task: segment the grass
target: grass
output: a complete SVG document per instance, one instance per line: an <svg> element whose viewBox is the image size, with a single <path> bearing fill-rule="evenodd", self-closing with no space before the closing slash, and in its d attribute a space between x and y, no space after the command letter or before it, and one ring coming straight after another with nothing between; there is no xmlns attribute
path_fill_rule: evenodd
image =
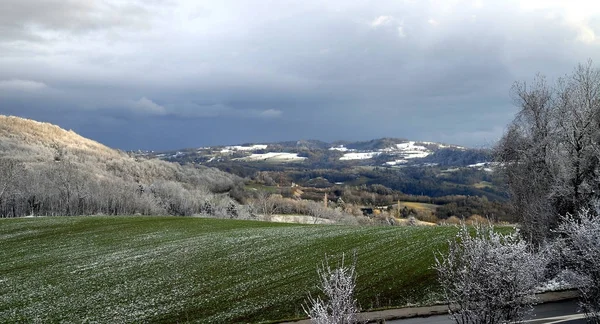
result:
<svg viewBox="0 0 600 324"><path fill-rule="evenodd" d="M401 200L400 205L401 208L406 207L410 209L412 208L413 209L417 211L426 211L435 212L439 205L425 203L411 202L402 202Z"/></svg>
<svg viewBox="0 0 600 324"><path fill-rule="evenodd" d="M357 298L363 309L432 302L438 290L434 273L430 268L433 262L433 251L445 248L447 240L456 234L455 227L359 227L281 224L260 222L176 217L137 217L69 217L10 219L0 220L0 322L192 322L213 323L262 322L303 317L302 306L308 292L316 293L316 269L326 253L338 258L344 253L358 252L358 272Z"/></svg>

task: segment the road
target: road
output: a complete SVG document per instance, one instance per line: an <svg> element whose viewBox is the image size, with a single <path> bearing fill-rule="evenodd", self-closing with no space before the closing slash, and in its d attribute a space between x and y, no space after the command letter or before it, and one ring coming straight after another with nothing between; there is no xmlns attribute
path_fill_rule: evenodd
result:
<svg viewBox="0 0 600 324"><path fill-rule="evenodd" d="M526 320L525 323L533 324L566 323L586 323L584 315L577 312L577 300L567 300L542 304L534 307L534 312L535 316ZM451 324L455 322L446 315L435 315L437 316L411 318L407 319L393 320L389 320L384 323L388 324L423 324L427 323L436 324Z"/></svg>

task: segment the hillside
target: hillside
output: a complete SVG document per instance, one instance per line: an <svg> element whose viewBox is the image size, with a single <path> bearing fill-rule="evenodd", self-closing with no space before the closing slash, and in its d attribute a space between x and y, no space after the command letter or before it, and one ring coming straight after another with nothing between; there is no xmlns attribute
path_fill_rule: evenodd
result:
<svg viewBox="0 0 600 324"><path fill-rule="evenodd" d="M243 199L243 180L236 176L205 166L180 165L176 163L138 157L110 148L54 125L16 117L0 116L0 180L6 187L0 191L0 217L19 216L35 214L52 215L91 214L99 213L110 214L136 213L147 214L188 214L199 213L203 207L213 213L222 213L230 206L237 204L228 197Z"/></svg>
<svg viewBox="0 0 600 324"><path fill-rule="evenodd" d="M269 143L247 143L239 145L204 147L164 152L134 152L136 156L149 157L186 164L213 166L222 170L269 185L289 186L295 184L307 187L324 188L371 185L383 185L387 188L411 195L437 197L456 195L485 197L490 200L499 201L506 199L506 192L496 185L497 181L492 160L491 150L467 148L455 145L393 138L383 138L361 142L338 141L330 143L311 140L305 140Z"/></svg>
<svg viewBox="0 0 600 324"><path fill-rule="evenodd" d="M507 195L500 189L492 166L484 162L468 165L464 163L486 160L488 153L449 145L393 139L386 139L352 143L348 142L331 144L317 141L284 142L272 144L250 144L204 148L166 153L147 152L127 153L112 149L54 125L15 117L0 116L0 182L6 185L0 192L0 218L30 215L88 215L93 214L192 215L197 214L233 218L255 218L259 192L266 190L286 198L277 208L288 213L328 215L341 210L363 223L393 223L390 218L410 215L412 209L402 213L392 206L400 201L436 204L440 207L420 216L422 220L433 221L454 216L466 218L476 213L499 221L509 218L508 210L502 202ZM361 220L363 206L385 207L385 213L375 220ZM323 208L308 202L322 202L326 196L331 208ZM441 156L445 161L435 162ZM356 155L362 159L352 159Z"/></svg>
<svg viewBox="0 0 600 324"><path fill-rule="evenodd" d="M99 143L81 136L71 130L67 131L55 125L48 123L44 123L18 117L0 115L0 156L9 156L24 161L43 161L54 157L58 150L63 150L76 155L84 155L90 157L95 157L100 159L123 158L127 156L125 153L109 148Z"/></svg>
<svg viewBox="0 0 600 324"><path fill-rule="evenodd" d="M337 141L332 143L310 140L305 140L270 143L249 143L240 145L205 147L164 152L138 152L139 155L156 157L164 160L182 162L191 162L212 165L217 165L224 162L261 162L293 164L302 164L303 167L342 166L354 165L391 167L443 165L448 166L465 166L491 161L491 154L490 150L473 149L440 143L412 141L404 139L390 138L383 138L369 141L359 142Z"/></svg>
<svg viewBox="0 0 600 324"><path fill-rule="evenodd" d="M429 227L405 227L300 225L185 217L46 217L0 220L0 238L4 245L0 251L0 289L3 301L0 305L0 322L79 322L84 318L89 322L122 323L256 323L303 317L302 306L309 292L316 295L317 269L326 253L336 260L344 253L357 252L357 299L363 309L435 302L437 289L433 265L435 251L444 249L448 240L455 236L457 229L449 226Z"/></svg>

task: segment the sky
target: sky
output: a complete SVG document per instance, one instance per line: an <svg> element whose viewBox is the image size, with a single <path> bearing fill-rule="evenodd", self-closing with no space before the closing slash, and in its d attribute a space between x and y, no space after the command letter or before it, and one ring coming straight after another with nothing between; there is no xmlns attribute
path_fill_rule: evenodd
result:
<svg viewBox="0 0 600 324"><path fill-rule="evenodd" d="M417 0L372 1L360 0L208 0L1 0L0 5L0 114L19 116L56 124L112 147L127 150L163 150L219 145L306 139L333 140L368 140L385 136L486 148L499 139L517 110L509 93L514 81L530 81L538 72L553 80L571 72L577 64L592 60L600 65L600 1L506 0L499 1Z"/></svg>

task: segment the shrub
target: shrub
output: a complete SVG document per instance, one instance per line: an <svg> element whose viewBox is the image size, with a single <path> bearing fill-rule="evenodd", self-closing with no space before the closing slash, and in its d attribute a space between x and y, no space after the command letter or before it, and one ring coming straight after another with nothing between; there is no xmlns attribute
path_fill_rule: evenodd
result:
<svg viewBox="0 0 600 324"><path fill-rule="evenodd" d="M348 266L344 266L344 254L337 269L332 269L326 256L323 266L317 270L319 281L318 289L326 296L324 300L319 297L313 298L310 294L307 308L303 306L304 311L310 318L312 323L319 324L349 324L357 322L357 318L358 308L354 293L356 285L356 252L352 264Z"/></svg>
<svg viewBox="0 0 600 324"><path fill-rule="evenodd" d="M502 323L522 320L531 309L536 300L534 290L543 276L547 261L544 255L534 253L517 232L505 235L495 232L492 226L484 227L475 227L475 235L471 236L467 227L463 225L457 236L456 240L450 242L448 254L436 258L435 268L449 306L449 311L453 319L459 324L472 323Z"/></svg>
<svg viewBox="0 0 600 324"><path fill-rule="evenodd" d="M576 216L567 215L557 230L561 235L559 242L561 249L569 267L576 275L573 284L577 286L580 294L580 305L583 311L585 312L589 322L596 323L600 323L600 217L598 213L600 210L596 206L596 213L586 208L581 210Z"/></svg>

